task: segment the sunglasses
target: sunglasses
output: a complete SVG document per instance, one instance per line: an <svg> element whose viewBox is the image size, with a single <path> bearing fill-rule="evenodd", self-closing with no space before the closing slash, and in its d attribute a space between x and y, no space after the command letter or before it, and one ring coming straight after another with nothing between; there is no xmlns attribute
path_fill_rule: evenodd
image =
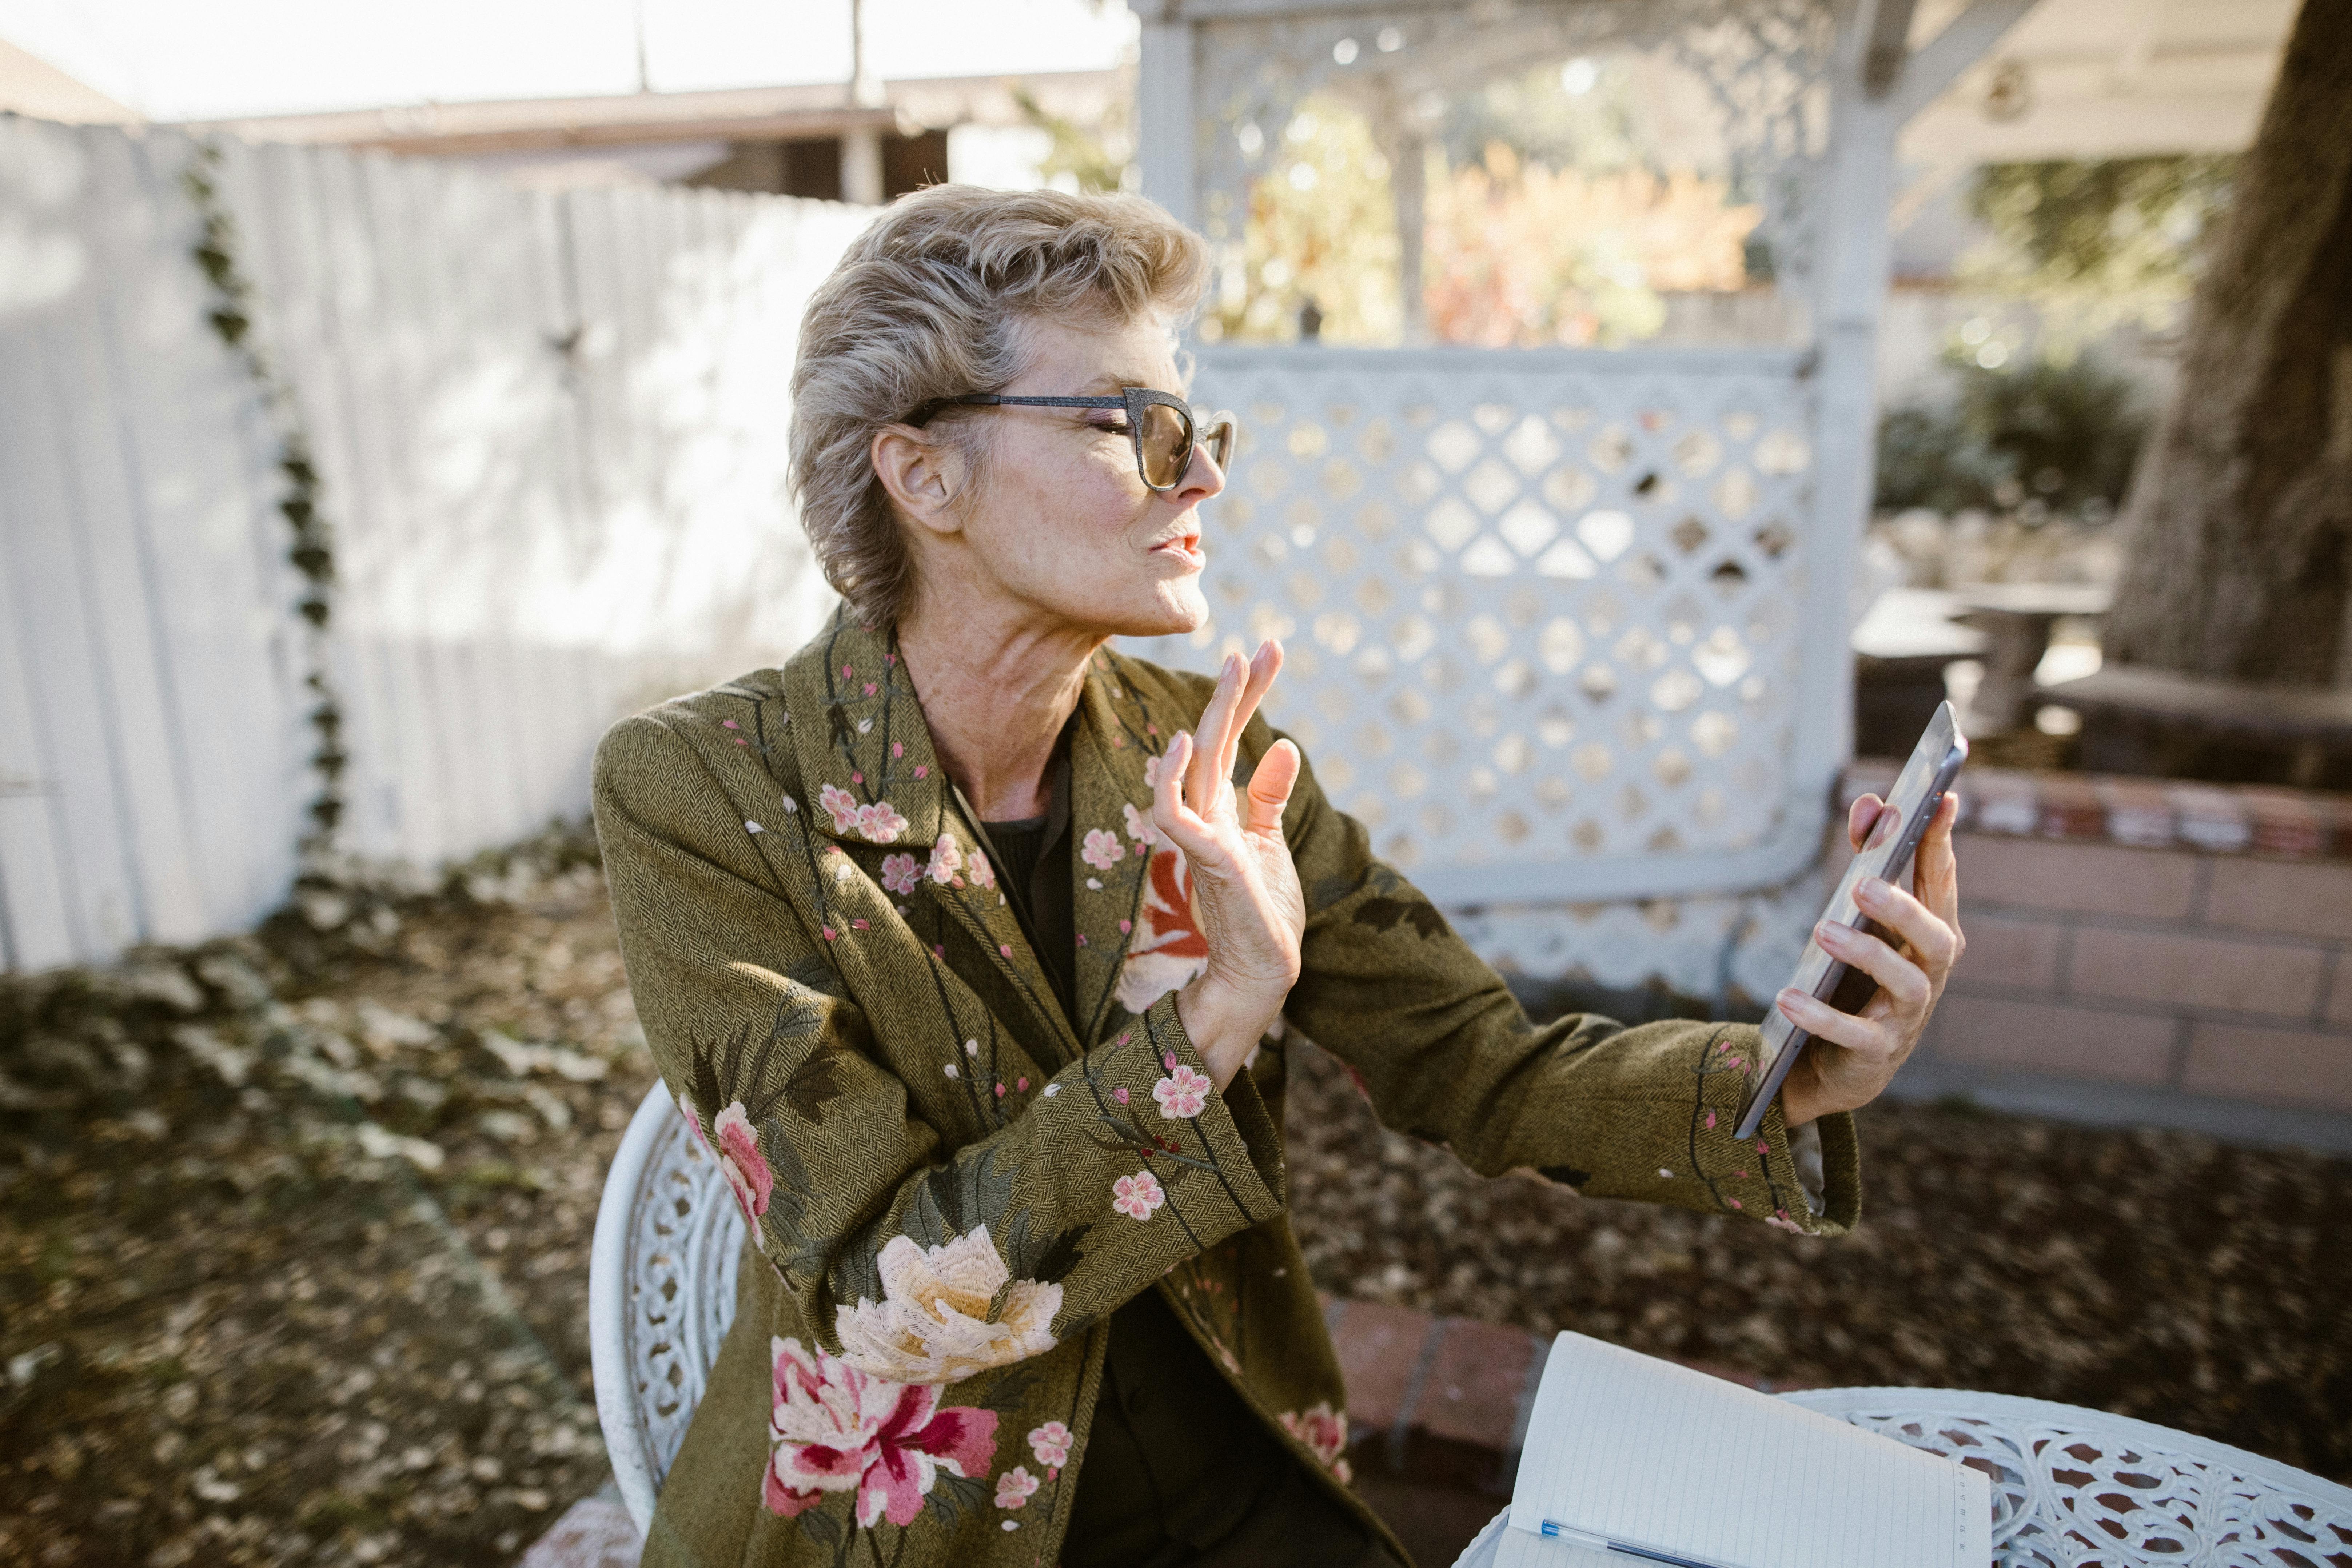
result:
<svg viewBox="0 0 2352 1568"><path fill-rule="evenodd" d="M919 406L906 422L920 428L942 408L952 406L1030 406L1125 410L1139 475L1150 489L1162 493L1177 489L1188 472L1196 446L1204 446L1220 470L1227 469L1237 437L1237 425L1232 415L1214 416L1203 437L1196 432L1194 414L1187 402L1171 394L1131 386L1117 396L1012 396L975 394L933 399Z"/></svg>

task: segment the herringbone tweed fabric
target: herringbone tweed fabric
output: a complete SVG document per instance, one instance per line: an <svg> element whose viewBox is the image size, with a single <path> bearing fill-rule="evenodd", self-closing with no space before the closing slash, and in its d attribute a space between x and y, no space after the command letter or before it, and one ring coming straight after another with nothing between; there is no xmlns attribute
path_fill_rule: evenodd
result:
<svg viewBox="0 0 2352 1568"><path fill-rule="evenodd" d="M1346 1487L1344 1388L1284 1203L1284 1039L1271 1037L1224 1092L1213 1090L1174 1005L1204 952L1180 858L1150 839L1149 776L1171 736L1196 721L1212 683L1104 651L1088 672L1071 759L1078 1019L1065 1016L940 764L890 635L841 616L793 659L616 724L595 758L594 805L630 984L656 1062L753 1221L735 1322L661 1498L646 1564L1040 1564L1055 1563L1085 1449L1111 1310L1156 1288L1258 1415L1370 1521ZM1480 1173L1528 1166L1589 1194L1639 1198L1834 1234L1858 1218L1860 1166L1850 1117L1822 1121L1826 1212L1808 1211L1776 1108L1759 1143L1731 1140L1753 1028L1571 1016L1538 1028L1423 895L1371 854L1364 828L1329 805L1307 770L1284 819L1308 905L1303 965L1286 1023L1348 1062L1384 1122L1450 1149ZM1244 736L1244 771L1276 738L1261 718Z"/></svg>

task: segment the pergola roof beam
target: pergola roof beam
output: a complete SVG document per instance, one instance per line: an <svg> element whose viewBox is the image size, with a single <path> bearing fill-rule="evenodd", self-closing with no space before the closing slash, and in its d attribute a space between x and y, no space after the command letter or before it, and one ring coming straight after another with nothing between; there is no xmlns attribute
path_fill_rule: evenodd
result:
<svg viewBox="0 0 2352 1568"><path fill-rule="evenodd" d="M1933 39L1920 47L1906 63L1891 97L1896 122L1906 121L1937 98L1971 65L1990 50L2004 34L2032 10L2038 0L1974 0Z"/></svg>

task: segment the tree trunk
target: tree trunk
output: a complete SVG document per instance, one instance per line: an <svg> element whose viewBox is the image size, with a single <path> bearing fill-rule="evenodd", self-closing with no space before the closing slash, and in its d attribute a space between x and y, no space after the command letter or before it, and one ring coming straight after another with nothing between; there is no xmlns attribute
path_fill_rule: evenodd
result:
<svg viewBox="0 0 2352 1568"><path fill-rule="evenodd" d="M2191 302L2179 388L2141 455L2123 516L2131 544L2105 638L2107 658L2228 679L2304 685L2337 684L2352 661L2347 633L2347 597L2352 597L2352 0L2305 0L2252 150L2241 163L2236 190Z"/></svg>

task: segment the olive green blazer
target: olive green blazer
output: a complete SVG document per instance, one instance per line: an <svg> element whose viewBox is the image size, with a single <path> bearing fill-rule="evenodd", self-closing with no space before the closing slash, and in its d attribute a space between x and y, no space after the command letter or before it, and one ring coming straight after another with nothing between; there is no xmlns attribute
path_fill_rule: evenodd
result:
<svg viewBox="0 0 2352 1568"><path fill-rule="evenodd" d="M1052 1564L1085 1457L1111 1311L1141 1290L1157 1288L1254 1410L1350 1505L1342 1380L1285 1205L1283 1038L1271 1037L1224 1092L1214 1090L1174 1003L1206 955L1180 857L1153 839L1148 812L1159 754L1203 709L1212 683L1105 651L1090 666L1070 763L1077 1017L1065 1016L940 764L890 635L842 616L790 662L625 719L604 736L594 763L594 806L629 982L656 1062L751 1221L735 1321L661 1497L646 1563ZM1594 1016L1533 1026L1498 978L1325 797L1307 770L1284 818L1308 907L1301 975L1286 1005L1286 1025L1345 1060L1385 1123L1450 1149L1482 1174L1528 1167L1589 1194L1653 1200L1830 1234L1857 1219L1860 1170L1850 1117L1823 1120L1824 1212L1805 1203L1777 1108L1754 1145L1730 1137L1755 1030L1679 1021L1625 1027ZM1244 735L1245 769L1276 738L1262 718Z"/></svg>

